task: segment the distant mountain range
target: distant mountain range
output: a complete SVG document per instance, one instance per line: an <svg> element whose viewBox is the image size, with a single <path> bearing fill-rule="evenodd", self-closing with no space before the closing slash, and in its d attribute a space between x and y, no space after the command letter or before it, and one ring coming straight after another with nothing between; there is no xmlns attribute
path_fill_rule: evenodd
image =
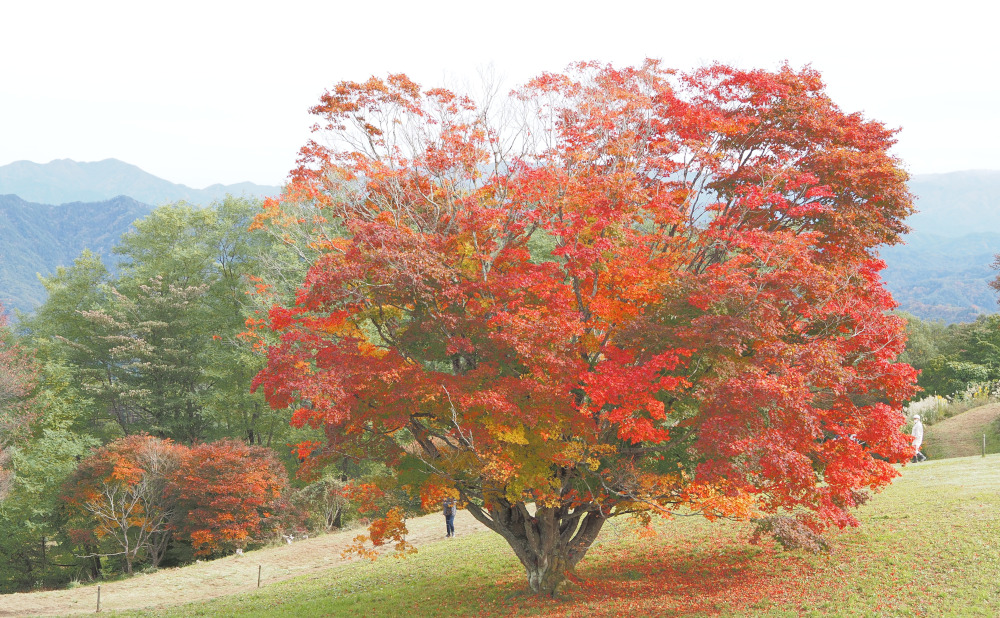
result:
<svg viewBox="0 0 1000 618"><path fill-rule="evenodd" d="M924 319L942 320L948 323L973 321L977 315L997 312L997 293L987 286L999 273L991 268L995 255L1000 253L1000 232L986 232L953 237L915 232L907 235L906 244L883 249L881 256L888 265L882 274L887 286L902 309Z"/></svg>
<svg viewBox="0 0 1000 618"><path fill-rule="evenodd" d="M198 190L163 180L121 161L111 159L87 164L61 159L44 165L23 161L0 167L0 300L6 307L29 310L44 301L44 292L35 273L49 274L59 265L69 265L85 247L107 258L111 247L135 220L148 214L155 205L182 200L204 205L229 193L259 196L278 195L280 188L244 183L229 186L215 185ZM968 171L945 174L916 175L909 184L917 199L918 212L907 221L913 230L906 238L906 244L882 249L881 256L888 265L882 276L902 309L923 318L953 322L974 320L977 315L997 311L997 296L987 285L998 273L990 268L995 254L1000 253L1000 171Z"/></svg>
<svg viewBox="0 0 1000 618"><path fill-rule="evenodd" d="M63 159L44 164L22 161L0 166L0 302L9 309L30 310L45 300L45 293L36 274L50 274L57 266L70 264L86 248L104 257L107 264L111 248L136 220L146 216L157 205L182 201L197 205L206 205L229 194L262 197L280 194L280 187L243 183L228 185L217 184L201 189L194 189L159 178L133 165L114 159L92 162L79 162Z"/></svg>
<svg viewBox="0 0 1000 618"><path fill-rule="evenodd" d="M183 200L191 204L204 205L228 195L274 196L280 193L280 187L260 185L248 182L229 185L214 184L203 189L194 189L181 184L176 184L152 175L133 165L114 159L91 162L78 162L68 159L61 159L42 164L26 161L18 161L0 167L0 195L9 194L17 195L25 201L46 204L62 204L72 202L99 202L123 195L144 203L156 206Z"/></svg>
<svg viewBox="0 0 1000 618"><path fill-rule="evenodd" d="M995 255L1000 253L1000 171L964 171L944 174L915 175L908 184L916 197L917 212L906 221L913 231L905 237L906 244L883 249L880 256L888 263L882 277L902 309L925 319L942 320L948 323L971 321L978 315L998 311L997 295L987 284L1000 273L991 268Z"/></svg>
<svg viewBox="0 0 1000 618"><path fill-rule="evenodd" d="M124 196L98 202L76 202L55 206L27 202L15 195L0 195L0 302L8 309L30 310L45 301L45 291L37 277L37 273L50 274L59 265L71 265L85 248L106 257L111 256L111 248L136 220L149 214L153 207Z"/></svg>

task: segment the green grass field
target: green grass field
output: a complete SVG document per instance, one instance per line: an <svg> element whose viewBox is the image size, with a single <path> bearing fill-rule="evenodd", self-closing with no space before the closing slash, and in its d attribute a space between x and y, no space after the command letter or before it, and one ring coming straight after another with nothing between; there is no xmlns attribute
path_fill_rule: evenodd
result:
<svg viewBox="0 0 1000 618"><path fill-rule="evenodd" d="M783 552L770 545L747 545L748 525L730 522L710 523L697 518L678 518L662 524L656 537L641 537L636 527L623 521L608 527L579 568L580 583L569 585L558 600L537 599L526 593L523 572L510 551L496 535L484 533L424 544L415 556L346 564L321 573L272 584L254 592L147 613L114 614L133 616L584 616L820 616L998 616L1000 607L1000 455L933 461L904 467L902 477L858 512L862 527L831 534L832 552L822 555Z"/></svg>

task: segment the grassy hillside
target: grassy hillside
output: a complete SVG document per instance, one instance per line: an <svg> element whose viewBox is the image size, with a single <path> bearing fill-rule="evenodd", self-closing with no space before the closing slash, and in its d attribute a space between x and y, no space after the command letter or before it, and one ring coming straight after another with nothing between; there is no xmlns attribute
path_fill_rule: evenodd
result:
<svg viewBox="0 0 1000 618"><path fill-rule="evenodd" d="M930 458L939 459L973 456L982 453L983 436L986 435L986 453L1000 453L1000 404L990 404L975 408L936 423L926 428L924 453Z"/></svg>
<svg viewBox="0 0 1000 618"><path fill-rule="evenodd" d="M749 526L727 522L710 523L697 518L679 518L658 526L659 534L646 538L629 522L613 521L579 569L580 583L570 585L559 600L539 600L527 595L522 569L497 535L476 532L468 518L458 539L443 540L443 521L437 514L411 521L420 552L406 559L383 558L376 562L340 563L339 550L353 533L346 533L104 585L105 610L156 607L145 612L112 615L143 616L465 616L543 615L548 616L745 616L875 616L1000 616L1000 560L995 533L1000 527L1000 455L925 462L902 468L903 477L859 511L862 527L832 534L832 552L819 556L748 545ZM97 594L94 585L63 591L0 597L0 617L35 612L62 614L92 612ZM258 563L263 565L264 586L255 591ZM183 604L223 593L229 596Z"/></svg>

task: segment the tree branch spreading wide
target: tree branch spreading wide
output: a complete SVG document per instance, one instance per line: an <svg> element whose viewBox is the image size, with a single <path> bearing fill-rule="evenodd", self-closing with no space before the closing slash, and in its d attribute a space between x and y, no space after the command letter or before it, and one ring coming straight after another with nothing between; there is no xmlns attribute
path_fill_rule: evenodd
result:
<svg viewBox="0 0 1000 618"><path fill-rule="evenodd" d="M414 492L456 491L474 517L506 538L525 566L532 589L551 594L592 544L608 516L687 509L711 517L757 517L789 512L813 530L856 523L849 512L863 489L878 490L897 474L891 465L910 456L899 407L913 389L914 370L894 362L904 345L904 324L886 311L895 305L879 279L878 246L898 242L912 205L900 164L889 152L894 132L857 114L844 114L827 96L815 70L744 71L717 65L682 74L651 61L628 69L581 62L564 74L546 74L485 107L444 89L423 90L403 75L337 84L312 111L320 119L282 198L269 201L255 222L316 256L293 304L273 306L265 326L279 337L268 350L268 366L254 381L275 408L293 408L292 424L323 429L327 443L313 450L312 465L338 455L381 460Z"/></svg>

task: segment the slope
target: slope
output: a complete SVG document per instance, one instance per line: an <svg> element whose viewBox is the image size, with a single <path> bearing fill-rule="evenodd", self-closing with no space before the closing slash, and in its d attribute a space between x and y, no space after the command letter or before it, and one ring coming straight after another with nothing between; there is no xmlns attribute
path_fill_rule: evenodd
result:
<svg viewBox="0 0 1000 618"><path fill-rule="evenodd" d="M987 453L994 453L1000 450L1000 404L990 404L970 410L927 427L925 438L926 446L923 450L927 456L936 459L981 455L983 447L983 436L986 436Z"/></svg>
<svg viewBox="0 0 1000 618"><path fill-rule="evenodd" d="M779 616L808 615L869 616L1000 616L1000 589L996 584L1000 555L996 551L996 530L1000 523L1000 455L933 461L901 468L902 477L858 511L861 527L831 534L831 553L819 556L777 550L772 542L748 546L749 525L684 517L656 524L656 535L622 518L613 519L578 570L579 583L569 585L558 600L538 599L525 593L524 571L497 534L471 534L463 527L457 539L444 541L441 517L436 514L408 521L421 550L412 558L339 563L336 544L323 538L104 585L105 609L150 608L129 616L457 616L621 616ZM84 586L73 590L0 596L0 615L91 613L95 608L96 586ZM264 586L256 591L257 564L263 564ZM469 523L468 514L460 512L460 527ZM236 589L239 594L208 600ZM302 576L276 582L297 572Z"/></svg>
<svg viewBox="0 0 1000 618"><path fill-rule="evenodd" d="M172 606L181 602L217 598L255 589L259 565L263 586L298 576L317 576L352 560L341 555L360 530L348 530L292 543L179 568L165 569L123 580L101 583L102 609L109 611ZM97 593L96 584L64 590L0 595L0 617L32 615L67 615L95 612ZM433 514L407 521L410 534L408 538L417 548L444 538L445 527L442 515ZM461 511L456 519L456 534L461 537L487 530L465 511Z"/></svg>

